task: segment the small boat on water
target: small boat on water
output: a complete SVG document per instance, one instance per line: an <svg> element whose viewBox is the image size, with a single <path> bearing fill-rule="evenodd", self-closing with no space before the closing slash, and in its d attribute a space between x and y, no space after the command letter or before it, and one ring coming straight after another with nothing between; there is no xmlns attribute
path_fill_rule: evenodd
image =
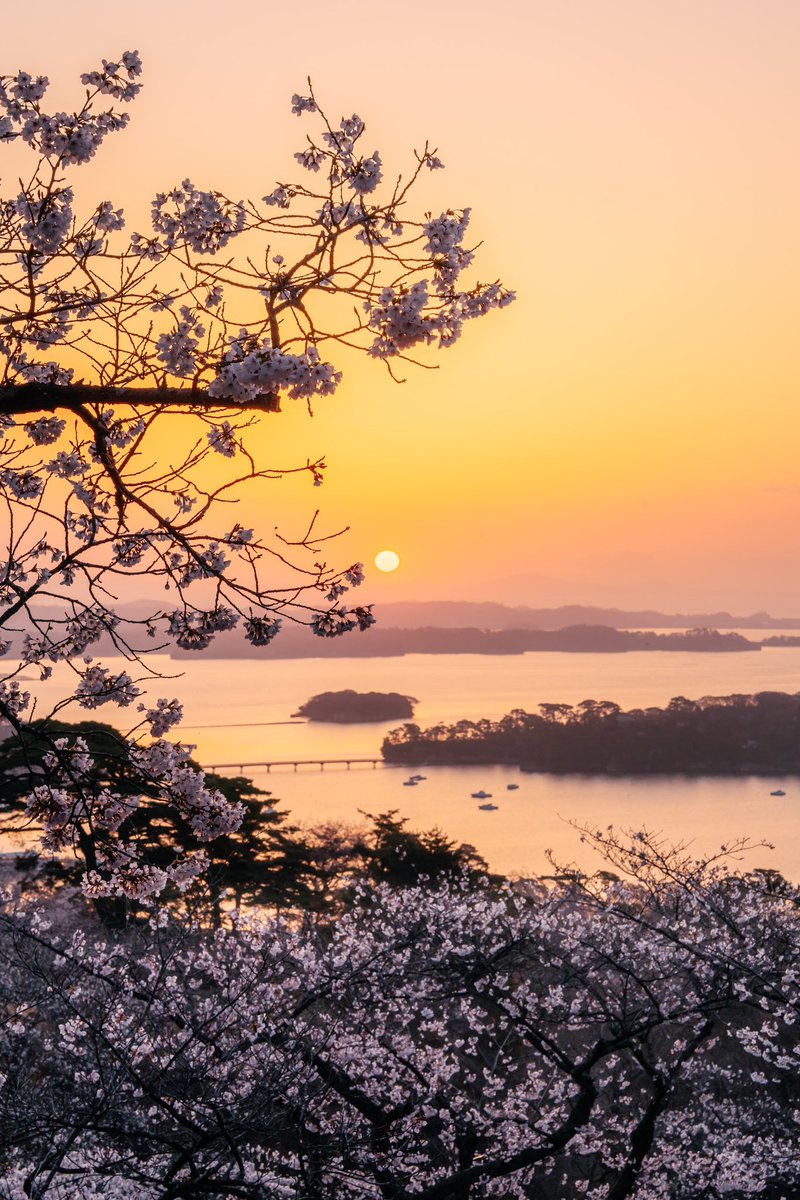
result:
<svg viewBox="0 0 800 1200"><path fill-rule="evenodd" d="M482 789L474 793L471 793L471 797L481 799L487 799L491 798L491 794Z"/></svg>
<svg viewBox="0 0 800 1200"><path fill-rule="evenodd" d="M427 777L423 775L418 774L410 776L410 780L418 783L422 781L426 781Z"/></svg>
<svg viewBox="0 0 800 1200"><path fill-rule="evenodd" d="M417 786L419 781L415 778L411 778L403 782L403 786Z"/></svg>
<svg viewBox="0 0 800 1200"><path fill-rule="evenodd" d="M786 795L785 791L781 789L777 789L770 792L770 795L773 796L781 797Z"/></svg>
<svg viewBox="0 0 800 1200"><path fill-rule="evenodd" d="M507 786L507 790L517 790L519 787L519 785L515 783L509 783L505 786Z"/></svg>
<svg viewBox="0 0 800 1200"><path fill-rule="evenodd" d="M478 806L480 810L489 811L494 811L498 809L498 806L491 803L486 803Z"/></svg>

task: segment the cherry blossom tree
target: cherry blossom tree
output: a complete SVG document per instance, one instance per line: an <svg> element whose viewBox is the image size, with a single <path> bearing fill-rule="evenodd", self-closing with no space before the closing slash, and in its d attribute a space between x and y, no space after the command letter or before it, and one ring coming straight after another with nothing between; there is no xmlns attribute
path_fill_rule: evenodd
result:
<svg viewBox="0 0 800 1200"><path fill-rule="evenodd" d="M189 764L189 749L164 739L181 718L181 705L165 696L148 703L139 685L147 676L145 650L170 644L201 652L220 631L238 626L255 648L269 645L285 619L301 623L323 638L369 628L373 613L347 596L363 579L362 564L336 565L326 559L328 538L313 523L299 540L244 527L230 518L230 503L245 487L298 471L320 485L325 461L273 466L257 464L247 442L253 423L288 400L311 406L332 396L343 378L336 356L361 351L396 378L406 365L457 342L464 324L514 299L499 283L464 282L475 256L467 241L470 209L414 215L411 194L424 175L443 166L434 149L425 144L405 176L390 177L359 116L331 121L311 89L292 98L292 112L313 126L296 158L301 182L279 182L257 201L233 199L185 179L152 201L151 229L128 233L123 209L110 199L85 203L71 179L129 119L126 107L140 91L141 60L132 50L81 77L84 100L74 112L46 112L47 78L22 72L0 77L0 141L33 157L29 172L0 202L0 490L5 516L6 561L0 567L0 624L4 650L19 660L0 682L0 715L19 733L32 712L32 696L16 677L30 667L71 675L69 702L91 712L106 705L138 713L125 731L133 763L149 783L141 797L122 796L104 784L104 765L85 741L55 737L50 750L49 778L32 786L26 812L54 852L78 846L89 864L84 888L92 897L142 896L187 883L204 869L204 854L182 855L157 868L143 858L127 817L155 786L203 841L232 831L243 816ZM144 617L130 619L116 600L129 580L146 579L163 587L164 601ZM94 658L99 644L128 659L128 669L113 668Z"/></svg>
<svg viewBox="0 0 800 1200"><path fill-rule="evenodd" d="M351 911L331 924L283 919L207 932L160 913L151 924L110 940L101 930L61 934L30 913L0 918L0 999L6 1016L0 1032L0 1197L4 1200L171 1200L178 1197L439 1200L587 1197L591 1200L734 1200L796 1196L800 1185L797 1127L800 991L800 893L772 874L726 870L724 854L703 862L643 832L627 839L610 831L584 831L605 855L605 869L593 875L563 870L558 880L499 887L451 878L436 887L362 889Z"/></svg>

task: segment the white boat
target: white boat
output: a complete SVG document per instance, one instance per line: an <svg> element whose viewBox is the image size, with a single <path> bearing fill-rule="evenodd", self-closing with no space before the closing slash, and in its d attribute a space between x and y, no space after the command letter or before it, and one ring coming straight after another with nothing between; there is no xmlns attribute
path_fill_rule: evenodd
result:
<svg viewBox="0 0 800 1200"><path fill-rule="evenodd" d="M491 798L491 794L482 789L474 793L471 793L471 797L481 799L487 799Z"/></svg>
<svg viewBox="0 0 800 1200"><path fill-rule="evenodd" d="M489 811L494 811L498 809L498 807L492 803L486 803L478 806L480 810Z"/></svg>

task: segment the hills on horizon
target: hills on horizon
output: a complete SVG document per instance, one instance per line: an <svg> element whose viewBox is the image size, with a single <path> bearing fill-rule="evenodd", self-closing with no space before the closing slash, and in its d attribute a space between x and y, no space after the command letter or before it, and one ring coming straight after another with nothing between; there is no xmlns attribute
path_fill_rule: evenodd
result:
<svg viewBox="0 0 800 1200"><path fill-rule="evenodd" d="M738 616L725 610L684 613L668 613L654 609L633 610L602 606L574 604L545 607L506 604L493 601L434 600L430 601L397 601L374 603L379 628L414 629L437 627L445 629L520 630L556 630L575 625L601 625L614 629L646 630L659 629L781 629L800 630L800 616L774 617L764 611ZM123 601L114 605L115 611L125 619L142 620L160 607L169 609L171 605L160 598ZM43 619L57 614L51 605L37 609ZM361 598L354 595L353 603L362 603ZM293 627L287 621L286 630Z"/></svg>
<svg viewBox="0 0 800 1200"><path fill-rule="evenodd" d="M496 630L555 630L574 625L603 625L614 629L703 628L728 629L800 629L800 617L775 618L763 611L744 616L735 616L726 611L679 614L669 614L656 610L625 610L617 608L576 604L537 608L525 605L511 606L496 602L450 601L406 601L385 603L375 607L380 627L409 629L434 626L441 628L476 628Z"/></svg>

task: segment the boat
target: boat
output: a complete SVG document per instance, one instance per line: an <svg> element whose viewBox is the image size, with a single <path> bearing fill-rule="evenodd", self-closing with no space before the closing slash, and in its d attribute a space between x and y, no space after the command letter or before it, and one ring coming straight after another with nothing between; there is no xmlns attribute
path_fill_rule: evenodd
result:
<svg viewBox="0 0 800 1200"><path fill-rule="evenodd" d="M498 806L491 803L486 803L478 806L480 810L489 811L494 811L498 809Z"/></svg>
<svg viewBox="0 0 800 1200"><path fill-rule="evenodd" d="M487 799L491 798L491 794L482 789L474 793L471 793L471 797L481 799Z"/></svg>
<svg viewBox="0 0 800 1200"><path fill-rule="evenodd" d="M781 789L777 789L770 792L770 796L782 797L786 795L785 791Z"/></svg>
<svg viewBox="0 0 800 1200"><path fill-rule="evenodd" d="M418 780L414 778L411 778L403 782L403 786L418 786Z"/></svg>
<svg viewBox="0 0 800 1200"><path fill-rule="evenodd" d="M517 790L519 787L519 785L515 783L509 783L505 786L507 786L507 790Z"/></svg>
<svg viewBox="0 0 800 1200"><path fill-rule="evenodd" d="M423 775L412 775L409 779L417 783L422 782L420 781L425 781L427 777Z"/></svg>

